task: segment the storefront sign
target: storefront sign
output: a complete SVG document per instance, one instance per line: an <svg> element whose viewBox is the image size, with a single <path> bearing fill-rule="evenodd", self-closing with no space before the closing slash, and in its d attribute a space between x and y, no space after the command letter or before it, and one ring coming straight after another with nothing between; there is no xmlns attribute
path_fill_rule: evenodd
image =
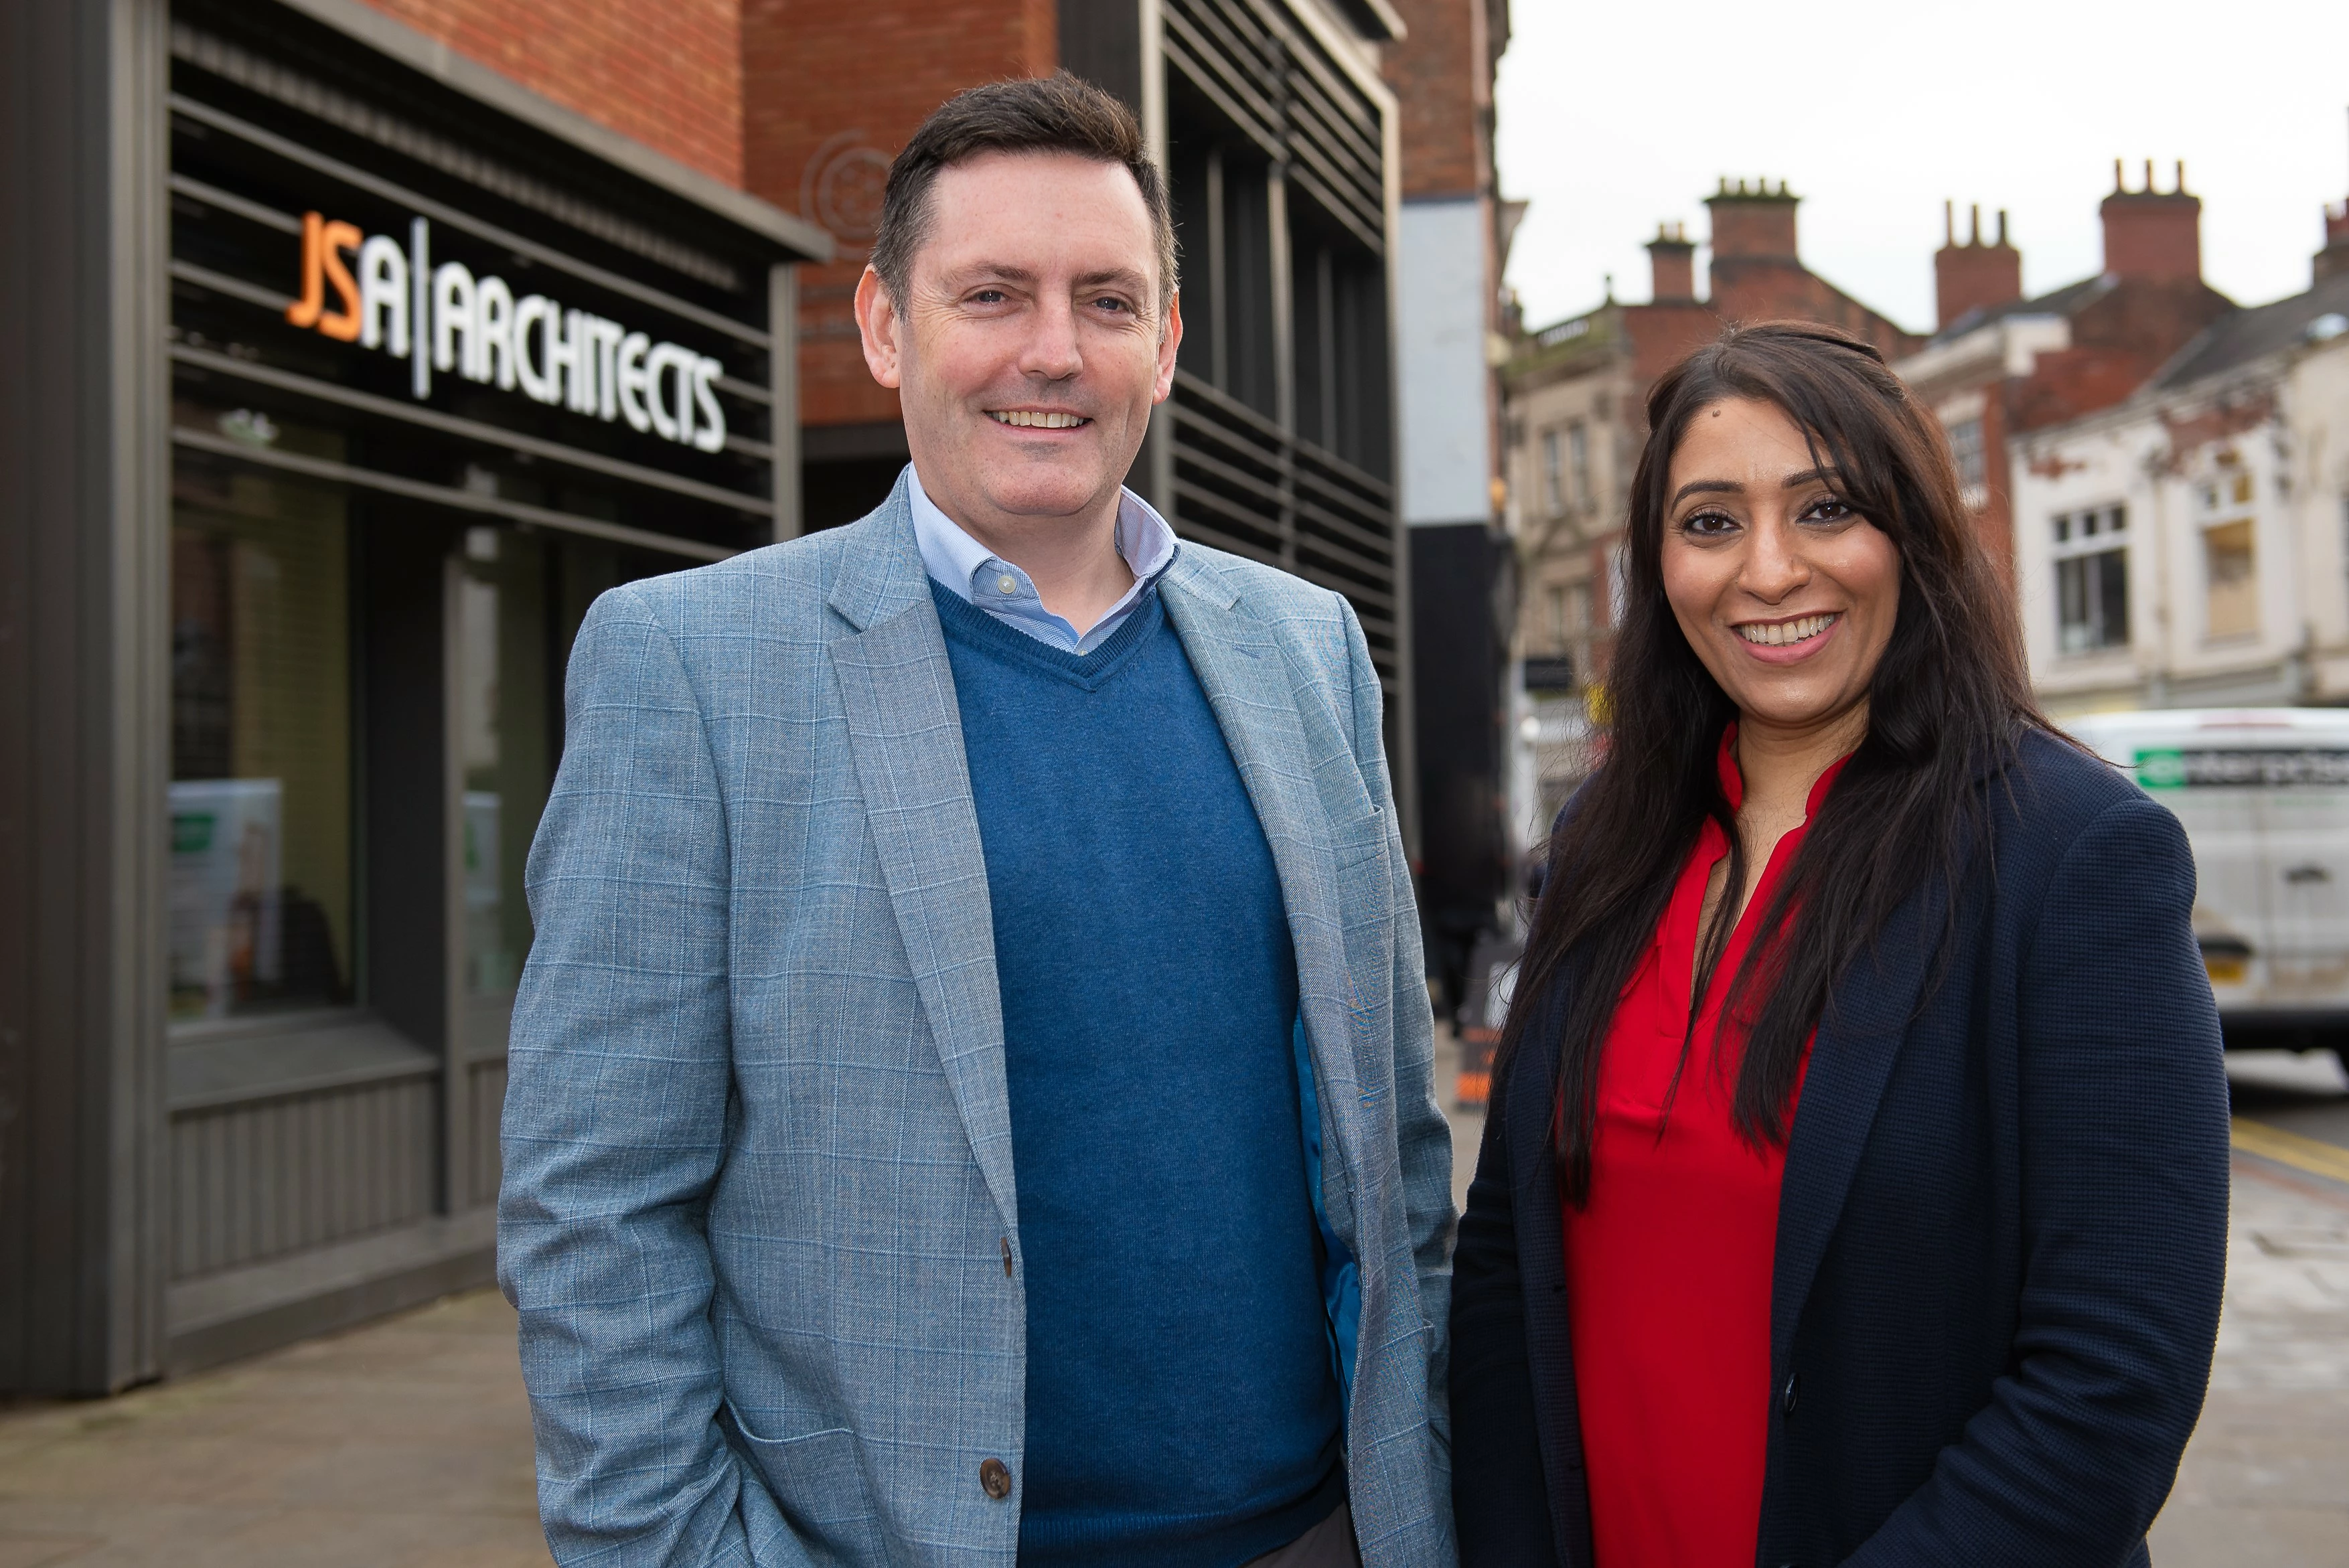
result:
<svg viewBox="0 0 2349 1568"><path fill-rule="evenodd" d="M291 325L410 361L412 395L426 398L433 372L452 373L607 421L623 418L632 428L712 453L724 447L728 429L714 387L724 368L719 361L532 293L516 301L503 278L476 275L460 262L430 263L430 224L420 216L411 221L407 246L388 235L364 235L355 225L310 211L304 215L300 293L285 314Z"/></svg>

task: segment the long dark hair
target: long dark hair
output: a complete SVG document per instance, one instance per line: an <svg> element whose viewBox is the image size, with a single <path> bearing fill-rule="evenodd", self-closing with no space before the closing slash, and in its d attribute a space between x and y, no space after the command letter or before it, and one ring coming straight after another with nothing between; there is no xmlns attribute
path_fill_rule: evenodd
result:
<svg viewBox="0 0 2349 1568"><path fill-rule="evenodd" d="M1600 1057L1619 995L1652 934L1704 820L1721 823L1731 847L1727 887L1742 887L1745 855L1714 766L1718 746L1736 710L1689 645L1666 601L1661 563L1671 458L1695 415L1723 399L1774 404L1804 433L1837 497L1889 537L1899 556L1899 601L1894 629L1870 684L1868 733L1830 792L1756 928L1761 933L1732 981L1723 1015L1753 1018L1731 1101L1734 1126L1750 1142L1784 1144L1804 1052L1841 975L1909 896L1936 875L1956 882L1968 858L1986 846L1982 782L2011 760L2024 729L2046 725L2033 699L2011 595L1975 536L1944 435L1872 347L1832 329L1798 322L1733 326L1659 380L1648 397L1649 436L1634 477L1624 550L1628 600L1605 686L1611 724L1603 763L1576 796L1548 845L1547 871L1499 1051L1506 1063L1532 1027L1558 1029L1556 1136L1560 1187L1578 1206L1588 1197ZM1699 975L1717 962L1735 921L1734 896L1726 898L1701 944ZM1552 991L1570 967L1562 1008Z"/></svg>

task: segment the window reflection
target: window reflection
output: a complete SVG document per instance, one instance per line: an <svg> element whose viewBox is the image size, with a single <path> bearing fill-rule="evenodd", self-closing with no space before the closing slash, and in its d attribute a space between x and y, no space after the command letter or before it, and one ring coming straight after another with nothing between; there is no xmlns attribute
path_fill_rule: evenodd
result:
<svg viewBox="0 0 2349 1568"><path fill-rule="evenodd" d="M492 1005L510 1001L529 948L532 929L522 880L552 770L546 552L538 537L481 526L467 532L454 608L458 640L457 730L461 783L465 985L470 997Z"/></svg>
<svg viewBox="0 0 2349 1568"><path fill-rule="evenodd" d="M171 548L172 779L170 789L168 956L174 1021L225 1017L286 1007L338 1005L350 1000L351 790L347 535L341 498L331 487L289 485L258 475L181 475Z"/></svg>

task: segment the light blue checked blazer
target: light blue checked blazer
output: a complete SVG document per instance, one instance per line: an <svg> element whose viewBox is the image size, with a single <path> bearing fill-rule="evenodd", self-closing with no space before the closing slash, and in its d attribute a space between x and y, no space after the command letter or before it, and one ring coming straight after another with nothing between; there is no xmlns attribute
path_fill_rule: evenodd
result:
<svg viewBox="0 0 2349 1568"><path fill-rule="evenodd" d="M512 1024L497 1249L501 1284L520 1312L522 1359L536 1426L542 1516L564 1564L1011 1564L1018 1540L1026 1381L1023 1278L990 905L950 668L901 481L884 507L854 525L606 593L587 615L570 663L565 753L528 866L536 934ZM1430 1015L1414 906L1381 744L1381 690L1353 612L1340 597L1263 566L1186 542L1159 590L1224 730L1272 849L1289 915L1322 1126L1329 1222L1362 1265L1360 1331L1347 1432L1350 1500L1366 1564L1414 1568L1454 1562L1444 1371L1451 1233L1450 1135L1433 1096ZM1008 1466L1014 1490L997 1501L980 1481L986 1460Z"/></svg>

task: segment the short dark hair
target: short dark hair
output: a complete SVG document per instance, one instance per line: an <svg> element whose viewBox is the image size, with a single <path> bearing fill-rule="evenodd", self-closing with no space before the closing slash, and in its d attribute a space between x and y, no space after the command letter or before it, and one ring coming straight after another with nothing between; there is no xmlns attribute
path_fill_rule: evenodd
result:
<svg viewBox="0 0 2349 1568"><path fill-rule="evenodd" d="M1111 94L1062 70L1050 77L1008 80L970 88L951 98L926 119L890 166L870 263L895 304L905 301L913 255L928 236L930 188L942 170L989 152L1058 152L1124 167L1136 182L1150 215L1160 277L1158 305L1162 318L1176 287L1176 252L1170 201L1164 175L1151 157L1138 121L1127 107Z"/></svg>

